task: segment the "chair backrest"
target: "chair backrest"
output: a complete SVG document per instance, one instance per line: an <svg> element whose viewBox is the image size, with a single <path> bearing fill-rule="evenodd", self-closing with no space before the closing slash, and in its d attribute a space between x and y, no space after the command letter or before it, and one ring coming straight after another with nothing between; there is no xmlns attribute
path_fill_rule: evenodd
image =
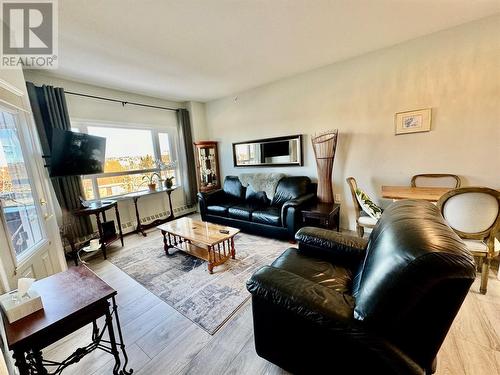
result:
<svg viewBox="0 0 500 375"><path fill-rule="evenodd" d="M417 174L412 177L411 182L411 187L442 187L459 188L461 185L461 181L459 176L452 174Z"/></svg>
<svg viewBox="0 0 500 375"><path fill-rule="evenodd" d="M346 180L350 190L356 215L356 219L359 219L360 213L362 210L355 193L357 189L358 188L357 183L354 177L348 177Z"/></svg>
<svg viewBox="0 0 500 375"><path fill-rule="evenodd" d="M493 242L495 236L500 229L500 192L493 189L482 187L466 187L452 190L445 194L438 200L437 205L446 221L455 231L460 237L468 239L486 240L491 239Z"/></svg>
<svg viewBox="0 0 500 375"><path fill-rule="evenodd" d="M398 345L413 359L422 365L427 366L433 361L475 277L475 264L472 256L463 242L445 222L437 207L430 202L413 200L402 200L391 204L385 211L370 236L365 259L353 282L353 294L356 299L355 318Z"/></svg>

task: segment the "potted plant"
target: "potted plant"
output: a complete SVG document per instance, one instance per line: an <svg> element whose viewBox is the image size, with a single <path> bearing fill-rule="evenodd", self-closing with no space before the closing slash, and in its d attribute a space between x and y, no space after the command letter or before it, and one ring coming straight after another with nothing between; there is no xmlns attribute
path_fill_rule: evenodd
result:
<svg viewBox="0 0 500 375"><path fill-rule="evenodd" d="M177 166L177 161L171 161L167 163L163 162L163 161L159 159L155 161L155 162L158 168L162 171L171 170L176 168ZM173 182L174 176L168 176L165 178L165 182L164 184L165 188L169 189L173 187Z"/></svg>
<svg viewBox="0 0 500 375"><path fill-rule="evenodd" d="M156 176L157 180L157 181L161 181L161 178L159 174L155 172L150 175L146 175L142 177L143 181L147 181L149 190L151 191L155 191L156 189L156 182L154 182L154 179Z"/></svg>

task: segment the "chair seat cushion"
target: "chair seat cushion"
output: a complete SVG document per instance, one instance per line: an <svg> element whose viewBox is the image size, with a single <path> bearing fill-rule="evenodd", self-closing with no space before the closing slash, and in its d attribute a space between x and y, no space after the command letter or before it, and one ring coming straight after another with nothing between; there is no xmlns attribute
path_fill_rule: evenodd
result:
<svg viewBox="0 0 500 375"><path fill-rule="evenodd" d="M374 226L376 225L378 220L373 218L369 216L360 216L358 220L358 224L362 226Z"/></svg>
<svg viewBox="0 0 500 375"><path fill-rule="evenodd" d="M479 240L475 240L463 239L463 241L466 245L468 249L472 252L487 253L488 250L486 245L483 241ZM494 248L495 252L500 252L500 242L499 240L495 238L495 244Z"/></svg>
<svg viewBox="0 0 500 375"><path fill-rule="evenodd" d="M282 269L295 274L316 283L341 293L350 293L352 289L353 272L349 269L339 265L335 265L327 261L299 253L297 248L289 248L270 265L274 267Z"/></svg>
<svg viewBox="0 0 500 375"><path fill-rule="evenodd" d="M237 203L233 202L226 202L224 203L220 202L222 203L217 203L210 205L207 206L207 212L214 215L221 216L228 216L228 208Z"/></svg>
<svg viewBox="0 0 500 375"><path fill-rule="evenodd" d="M228 208L228 216L231 218L248 221L252 220L251 219L251 215L255 208L253 205L249 204L237 204L239 205L235 205Z"/></svg>
<svg viewBox="0 0 500 375"><path fill-rule="evenodd" d="M269 207L264 209L256 209L252 214L252 221L258 223L276 226L281 226L281 209L278 207Z"/></svg>

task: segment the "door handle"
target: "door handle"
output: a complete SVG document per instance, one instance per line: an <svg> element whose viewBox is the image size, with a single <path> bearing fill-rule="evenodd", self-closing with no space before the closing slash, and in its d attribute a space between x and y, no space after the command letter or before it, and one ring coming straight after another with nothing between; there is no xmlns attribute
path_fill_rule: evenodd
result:
<svg viewBox="0 0 500 375"><path fill-rule="evenodd" d="M45 199L41 198L40 199L40 204L41 206L45 206L47 203Z"/></svg>

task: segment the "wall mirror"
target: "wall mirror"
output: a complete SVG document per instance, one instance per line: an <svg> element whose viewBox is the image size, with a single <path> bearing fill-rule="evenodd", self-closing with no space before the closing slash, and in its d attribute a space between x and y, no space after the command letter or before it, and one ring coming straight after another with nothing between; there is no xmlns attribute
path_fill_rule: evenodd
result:
<svg viewBox="0 0 500 375"><path fill-rule="evenodd" d="M302 141L302 135L288 136L255 140L243 142L233 143L233 159L235 167L278 166L303 166Z"/></svg>

